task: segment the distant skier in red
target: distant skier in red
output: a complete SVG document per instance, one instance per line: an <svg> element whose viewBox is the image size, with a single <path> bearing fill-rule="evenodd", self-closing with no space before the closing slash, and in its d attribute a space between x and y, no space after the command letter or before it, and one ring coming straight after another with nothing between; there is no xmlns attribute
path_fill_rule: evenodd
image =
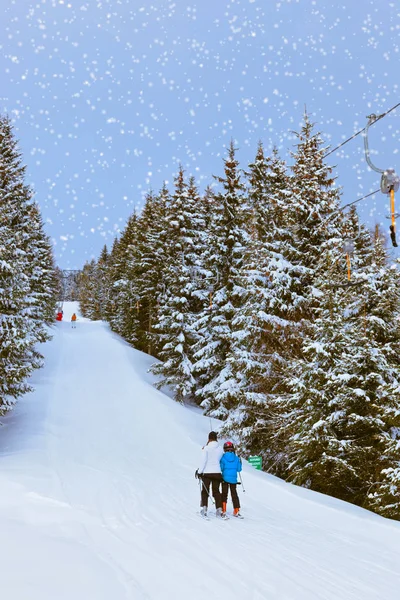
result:
<svg viewBox="0 0 400 600"><path fill-rule="evenodd" d="M62 311L61 311L57 313L56 320L58 321L62 321L63 313Z"/></svg>

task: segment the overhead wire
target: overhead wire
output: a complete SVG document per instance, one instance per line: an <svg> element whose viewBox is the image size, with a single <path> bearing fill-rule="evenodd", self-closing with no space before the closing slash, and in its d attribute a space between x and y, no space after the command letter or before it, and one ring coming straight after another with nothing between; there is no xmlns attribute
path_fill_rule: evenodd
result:
<svg viewBox="0 0 400 600"><path fill-rule="evenodd" d="M346 204L335 211L321 224L320 229L321 230L327 227L330 223L332 218L338 215L343 212L344 209L357 203L381 191L378 189L366 195L351 202Z"/></svg>
<svg viewBox="0 0 400 600"><path fill-rule="evenodd" d="M367 126L365 126L365 127L361 129L348 138L347 139L324 155L324 159L330 155L331 154L335 152L353 139L366 130ZM400 106L400 102L399 102L384 113L380 115L377 115L376 119L369 125L371 126L381 119L388 115L391 112Z"/></svg>
<svg viewBox="0 0 400 600"><path fill-rule="evenodd" d="M356 200L344 205L340 210L342 210L367 198L379 192L380 192L380 188Z"/></svg>
<svg viewBox="0 0 400 600"><path fill-rule="evenodd" d="M364 128L360 130L347 139L343 142L330 151L326 154L325 154L323 158L325 159L327 157L331 154L335 152L350 141L356 137L366 129L366 127L364 127Z"/></svg>

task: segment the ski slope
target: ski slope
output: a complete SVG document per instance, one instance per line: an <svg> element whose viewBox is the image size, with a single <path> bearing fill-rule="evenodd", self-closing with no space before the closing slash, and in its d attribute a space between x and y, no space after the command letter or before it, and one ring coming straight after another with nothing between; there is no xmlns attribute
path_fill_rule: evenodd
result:
<svg viewBox="0 0 400 600"><path fill-rule="evenodd" d="M47 365L32 378L36 390L20 401L13 413L1 420L0 435L0 596L6 600L196 600L228 598L232 600L397 600L399 596L400 555L399 550L400 525L334 499L286 484L245 464L243 475L246 492L240 494L245 520L203 520L198 516L199 490L194 473L211 424L196 410L178 405L151 385L152 377L146 372L153 359L129 347L102 322L88 322L80 317L74 330L68 320L77 306L71 302L64 307L65 321L54 326L54 339L43 347Z"/></svg>

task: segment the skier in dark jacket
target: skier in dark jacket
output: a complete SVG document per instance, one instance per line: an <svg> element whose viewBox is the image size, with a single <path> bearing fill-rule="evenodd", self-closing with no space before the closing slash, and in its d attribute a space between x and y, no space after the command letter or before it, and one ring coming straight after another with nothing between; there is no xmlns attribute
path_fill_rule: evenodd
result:
<svg viewBox="0 0 400 600"><path fill-rule="evenodd" d="M228 441L223 445L224 453L220 460L220 464L223 481L222 484L222 512L226 513L228 494L229 488L230 490L234 510L232 515L241 519L239 498L237 492L238 474L242 469L242 463L240 458L236 455L234 446L232 442Z"/></svg>

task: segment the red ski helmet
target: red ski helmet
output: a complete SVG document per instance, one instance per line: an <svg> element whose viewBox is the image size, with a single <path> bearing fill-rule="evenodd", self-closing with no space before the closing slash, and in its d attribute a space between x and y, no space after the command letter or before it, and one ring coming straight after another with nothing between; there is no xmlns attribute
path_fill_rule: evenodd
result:
<svg viewBox="0 0 400 600"><path fill-rule="evenodd" d="M234 452L234 446L232 442L231 441L227 441L226 443L225 441L223 448L225 452L228 451Z"/></svg>

